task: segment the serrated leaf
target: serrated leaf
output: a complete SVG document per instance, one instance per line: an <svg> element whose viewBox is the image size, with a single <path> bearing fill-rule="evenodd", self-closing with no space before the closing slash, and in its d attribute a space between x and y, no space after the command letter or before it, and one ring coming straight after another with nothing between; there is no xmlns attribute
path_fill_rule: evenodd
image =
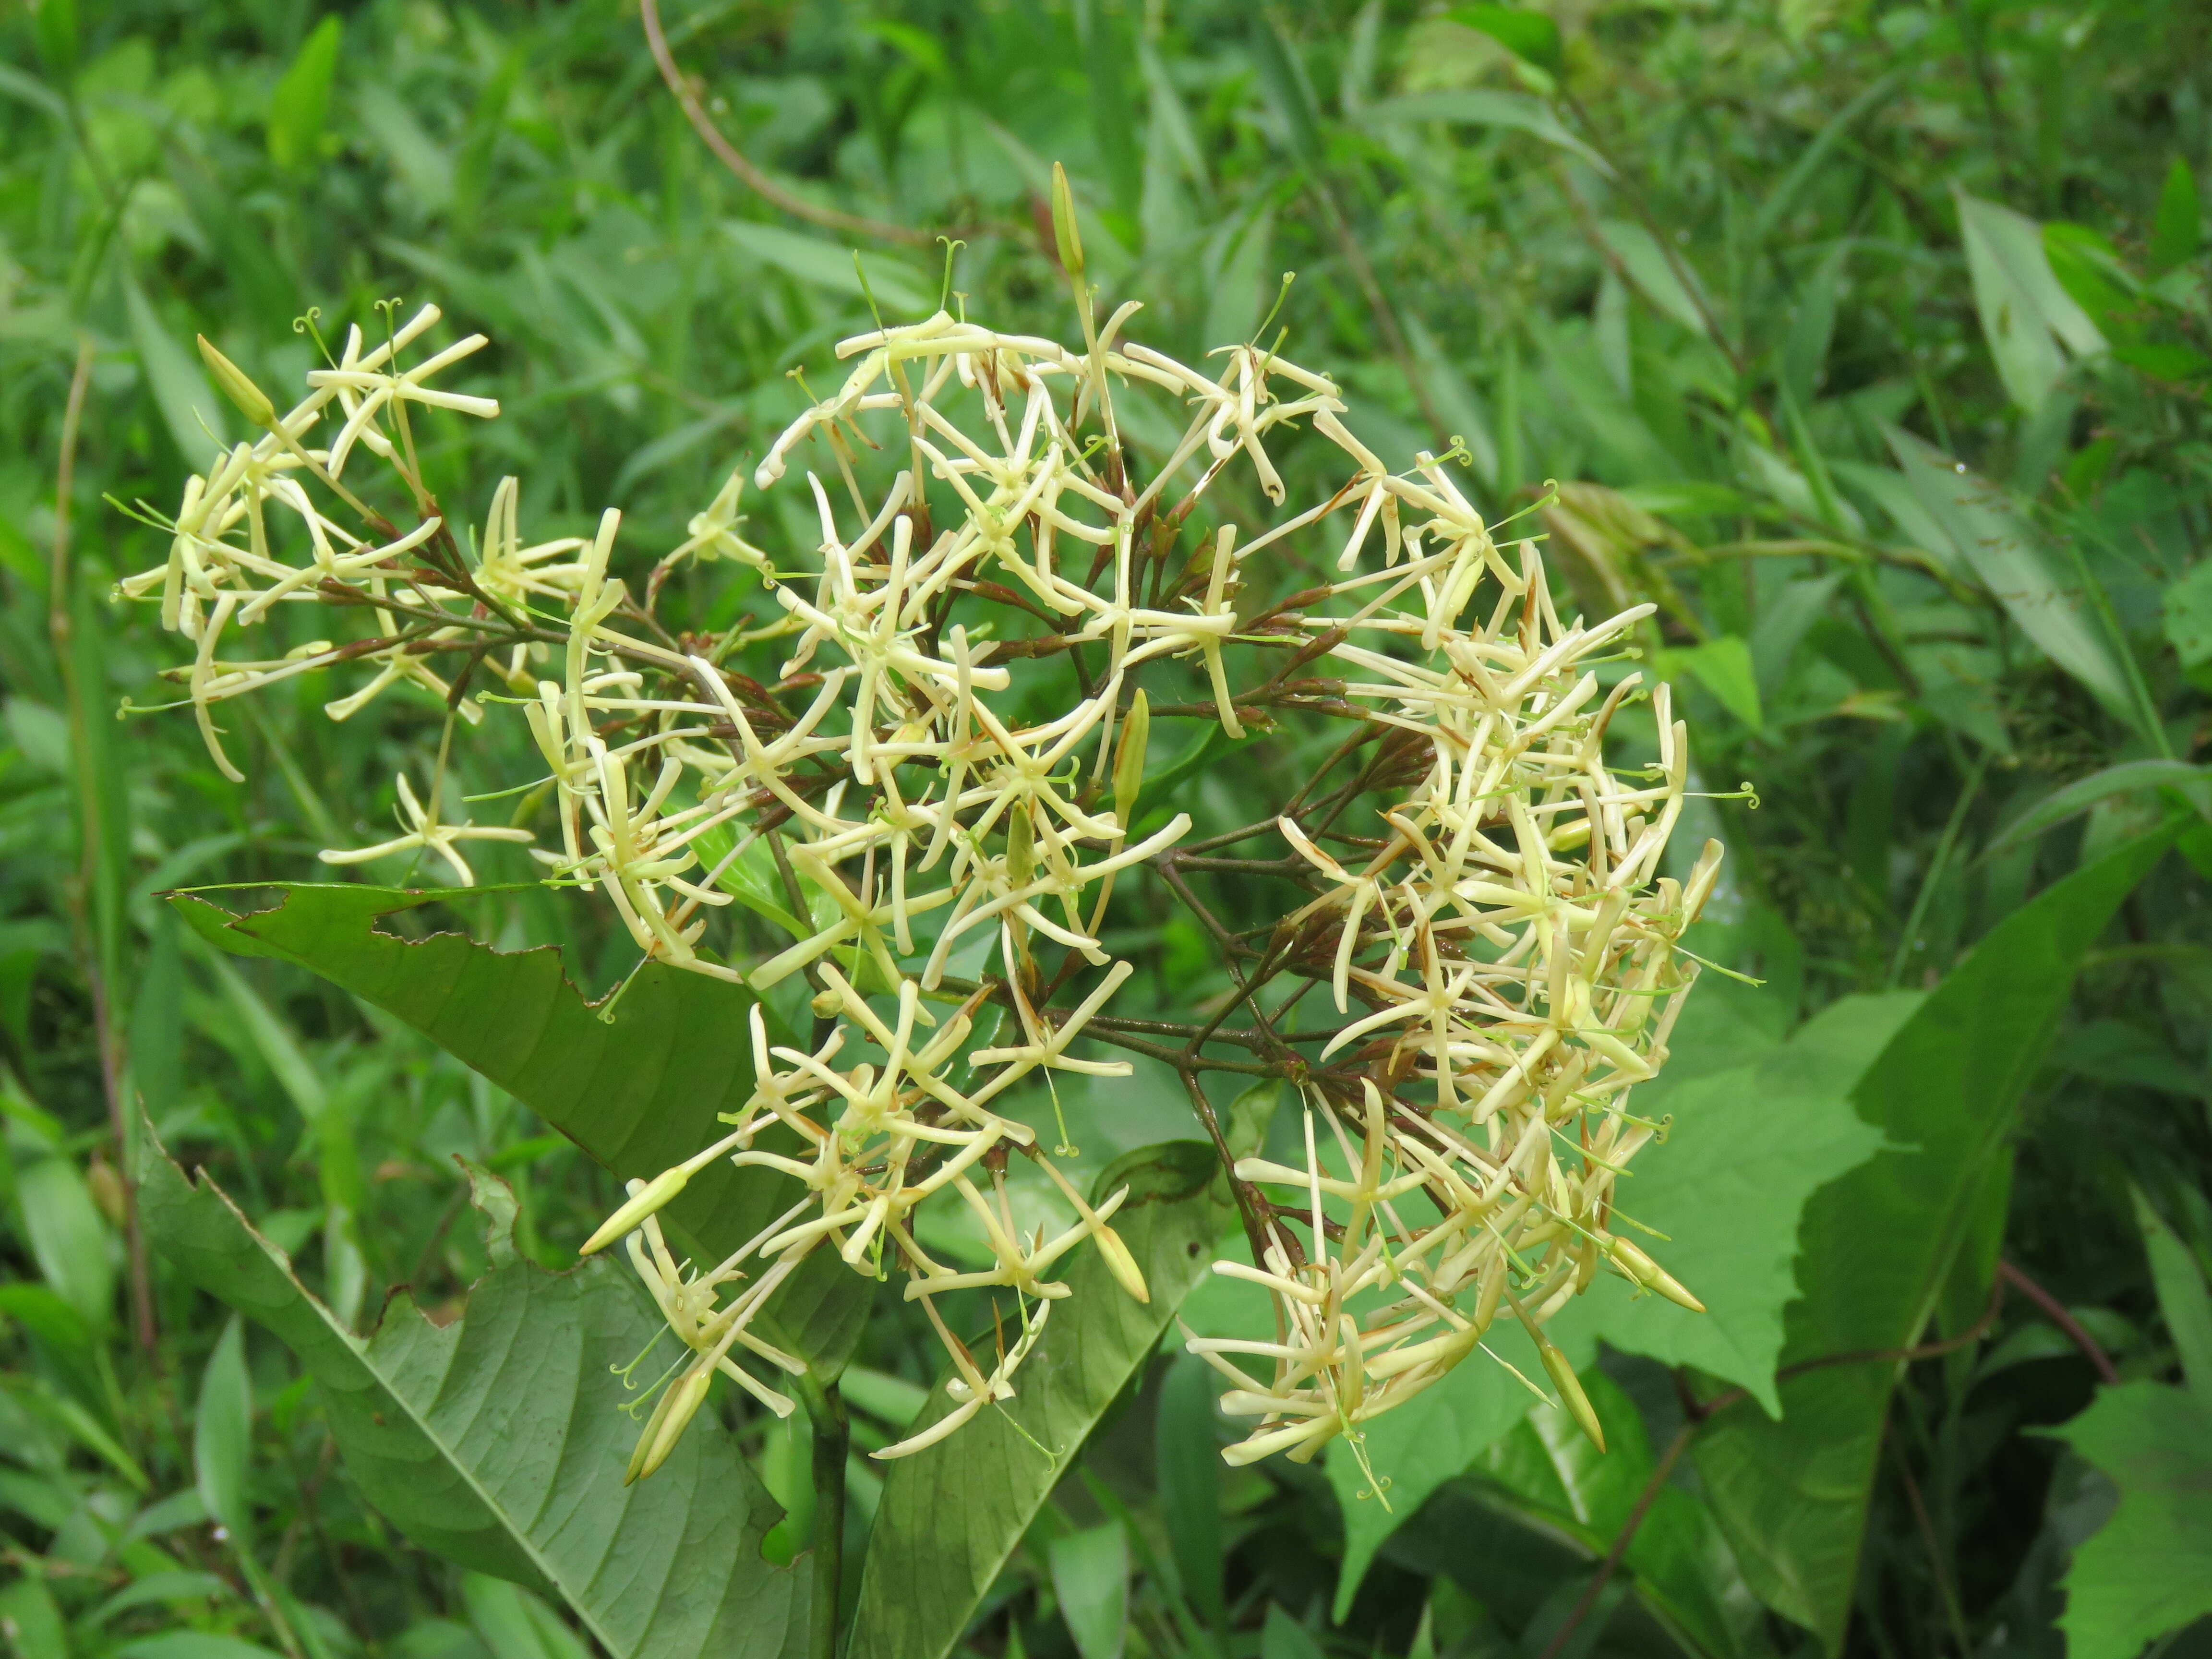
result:
<svg viewBox="0 0 2212 1659"><path fill-rule="evenodd" d="M2010 1176L2009 1139L2024 1090L2043 1056L2085 952L2172 838L2168 829L2128 843L2045 891L1995 927L1906 1021L1852 1093L1861 1114L1895 1143L1812 1197L1801 1222L1798 1279L1803 1298L1788 1308L1784 1363L1905 1348L1922 1335L1977 1218L2001 1213ZM1838 1650L1851 1600L1875 1469L1896 1374L1894 1364L1854 1364L1810 1370L1782 1384L1780 1422L1741 1405L1717 1417L1694 1448L1707 1493L1753 1589L1770 1607L1813 1630L1832 1653Z"/></svg>
<svg viewBox="0 0 2212 1659"><path fill-rule="evenodd" d="M1120 1290L1095 1249L1083 1249L1065 1275L1073 1294L1058 1304L1045 1333L1015 1376L1016 1399L978 1415L951 1438L889 1465L868 1552L848 1651L875 1659L939 1659L959 1638L976 1607L1093 1428L1149 1357L1179 1304L1204 1271L1230 1214L1210 1146L1178 1140L1134 1152L1108 1168L1097 1183L1102 1194L1127 1183L1132 1191L1113 1224L1144 1273L1152 1300L1139 1304ZM940 1380L911 1433L952 1409Z"/></svg>
<svg viewBox="0 0 2212 1659"><path fill-rule="evenodd" d="M2197 1393L2140 1381L2103 1389L2087 1410L2055 1432L2114 1481L2120 1497L2109 1520L2076 1548L2063 1584L2068 1603L2060 1620L2070 1659L2135 1659L2151 1642L2212 1612L2212 1401Z"/></svg>
<svg viewBox="0 0 2212 1659"><path fill-rule="evenodd" d="M320 1387L329 1421L355 1485L381 1513L416 1544L469 1567L559 1594L615 1659L725 1659L732 1654L774 1659L804 1650L808 1570L773 1568L760 1558L759 1543L777 1513L726 1434L703 1413L653 1478L626 1487L622 1480L639 1425L623 1409L633 1401L618 1374L663 1328L623 1267L599 1260L559 1277L524 1263L492 1271L471 1290L465 1318L439 1328L401 1291L372 1337L356 1336L299 1283L284 1253L260 1236L218 1188L190 1181L142 1126L139 1199L148 1236L189 1280L264 1326L290 1346Z"/></svg>
<svg viewBox="0 0 2212 1659"><path fill-rule="evenodd" d="M470 892L404 891L351 885L276 885L283 900L275 908L236 916L195 894L175 895L172 906L205 939L236 955L270 957L301 966L394 1015L532 1109L619 1177L650 1179L725 1133L716 1114L739 1109L753 1088L747 991L714 978L649 963L631 978L609 1024L565 976L560 951L551 946L503 952L450 932L410 940L380 929L380 918L437 902L468 902ZM720 1256L754 1234L797 1190L787 1178L717 1164L699 1171L664 1214ZM850 1342L868 1283L848 1271L811 1264L771 1301L768 1317L796 1340L787 1322L819 1328L820 1339Z"/></svg>

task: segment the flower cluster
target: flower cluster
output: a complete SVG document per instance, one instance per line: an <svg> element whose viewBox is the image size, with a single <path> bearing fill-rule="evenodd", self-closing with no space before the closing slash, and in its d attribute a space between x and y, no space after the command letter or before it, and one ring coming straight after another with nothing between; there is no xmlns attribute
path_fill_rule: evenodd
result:
<svg viewBox="0 0 2212 1659"><path fill-rule="evenodd" d="M1438 1380L1480 1344L1502 1306L1528 1331L1577 1421L1603 1443L1573 1373L1540 1328L1602 1268L1700 1311L1702 1305L1626 1237L1613 1208L1617 1176L1659 1127L1626 1110L1629 1090L1655 1074L1695 969L1677 943L1712 890L1722 849L1711 842L1685 883L1656 874L1688 781L1688 738L1662 684L1655 696L1661 758L1640 787L1613 774L1603 757L1607 729L1639 679L1631 672L1606 691L1585 664L1619 645L1641 610L1594 626L1560 623L1532 544L1513 570L1468 522L1448 479L1427 468L1426 484L1387 480L1396 498L1433 513L1422 532L1458 541L1462 567L1424 576L1419 611L1339 623L1378 640L1337 646L1336 657L1373 677L1345 688L1415 740L1406 751L1425 770L1401 804L1381 814L1388 836L1350 870L1285 817L1279 830L1326 888L1283 928L1329 981L1340 1013L1355 996L1366 1010L1329 1035L1322 1058L1346 1050L1361 1065L1356 1089L1309 1087L1300 1164L1241 1159L1237 1177L1279 1191L1307 1225L1306 1245L1279 1229L1255 1263L1217 1262L1216 1272L1265 1285L1277 1302L1276 1340L1191 1340L1233 1383L1223 1408L1262 1421L1228 1456L1242 1463L1281 1450L1300 1460ZM1460 627L1478 556L1500 590L1494 611L1480 626ZM1271 1379L1249 1376L1227 1355L1273 1358Z"/></svg>
<svg viewBox="0 0 2212 1659"><path fill-rule="evenodd" d="M1687 739L1656 693L1662 757L1650 782L1620 780L1603 757L1607 725L1638 690L1632 672L1602 694L1589 664L1624 648L1642 614L1560 623L1531 544L1515 565L1438 460L1390 471L1344 424L1329 380L1251 343L1225 349L1212 373L1123 340L1130 304L1101 324L1079 294L1085 348L996 331L945 313L843 342L847 378L775 441L750 481L767 488L803 449L817 539L802 568L781 568L742 535L741 471L635 587L614 574L620 514L589 537L524 544L516 486L500 485L480 540L465 554L424 486L409 423L423 409L497 413L427 382L483 344L480 336L403 367L434 307L368 349L357 330L283 415L204 341L210 367L262 433L194 478L161 566L121 584L197 647L180 671L210 752L230 776L215 711L226 699L317 668L359 665L365 681L326 707L343 720L384 691L409 687L448 710L446 741L488 703L519 706L544 769L548 879L603 896L647 960L768 992L804 976L804 1038L750 1006L755 1088L726 1134L647 1182L582 1247L621 1242L689 1353L639 1443L632 1477L666 1457L720 1371L779 1414L793 1402L736 1358L804 1368L757 1332L757 1315L810 1254L832 1250L853 1272L903 1276L944 1342L954 1409L878 1457L910 1455L1012 1394L1018 1369L1068 1290L1054 1265L1086 1241L1139 1300L1148 1287L1116 1232L1121 1193L1094 1206L1012 1110L1008 1091L1067 1073L1118 1078L1131 1071L1077 1048L1114 1033L1103 1012L1133 965L1109 951L1103 930L1118 876L1178 858L1185 814L1139 823L1153 720L1176 714L1240 736L1270 708L1314 708L1359 720L1409 783L1386 804L1379 838L1336 823L1357 790L1279 819L1283 869L1318 895L1278 928L1274 964L1331 984L1340 1013L1364 1009L1332 1033L1268 1042L1309 1103L1300 1168L1249 1158L1235 1167L1258 1258L1218 1269L1265 1284L1279 1305L1274 1343L1194 1342L1238 1379L1229 1404L1264 1423L1233 1456L1304 1455L1439 1376L1479 1344L1501 1302L1533 1329L1602 1266L1690 1299L1613 1228L1613 1182L1653 1128L1627 1112L1690 981L1674 942L1711 888L1717 848L1684 887L1656 869L1681 804ZM758 1235L710 1267L678 1259L657 1213L718 1160L775 1172L795 1200ZM721 635L673 635L655 618L661 586L689 562L727 561L750 571L782 614ZM401 779L398 838L322 856L334 864L433 852L471 880L462 841L535 839L517 825L445 821L445 749L426 796ZM261 659L219 654L229 631L264 622L280 604L352 607L374 631ZM1304 533L1333 514L1351 518L1339 576L1270 607L1245 598L1259 556L1286 562ZM1288 513L1269 443L1296 425L1334 445L1349 477L1303 508ZM980 1358L955 1334L937 1299L951 1291L1011 1291L1016 1339ZM1246 468L1276 521L1242 537L1193 513L1232 466ZM1115 401L1140 390L1186 413L1140 481ZM938 1260L914 1223L925 1204L957 1206L988 1242L981 1271ZM708 947L708 920L741 901L791 942L741 967ZM1024 1234L1006 1176L1030 1160L1064 1206L1065 1223ZM347 482L366 450L387 466L417 521L402 532ZM1291 653L1255 691L1233 690L1232 645ZM1156 709L1141 678L1164 670L1202 685L1197 701ZM787 652L771 684L732 665L742 647ZM1367 678L1291 681L1291 669L1327 657ZM1265 1384L1235 1371L1229 1353L1272 1356ZM1462 624L1480 593L1498 595L1486 623Z"/></svg>

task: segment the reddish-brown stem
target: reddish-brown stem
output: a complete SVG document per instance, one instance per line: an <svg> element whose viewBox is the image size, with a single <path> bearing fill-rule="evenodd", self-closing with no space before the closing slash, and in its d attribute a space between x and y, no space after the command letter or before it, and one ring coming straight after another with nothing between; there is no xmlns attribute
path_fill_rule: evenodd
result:
<svg viewBox="0 0 2212 1659"><path fill-rule="evenodd" d="M935 233L868 218L815 204L785 189L732 144L700 103L697 94L676 62L659 19L657 0L641 0L641 19L650 52L665 82L677 99L690 125L724 166L749 188L780 210L822 227L915 246L927 246L937 240Z"/></svg>
<svg viewBox="0 0 2212 1659"><path fill-rule="evenodd" d="M1749 1389L1738 1386L1701 1403L1683 1389L1686 1420L1656 1466L1596 1574L1546 1647L1540 1659L1557 1659L1594 1607L1620 1566L1656 1497L1682 1452L1712 1418L1751 1397ZM1782 1368L1776 1374L1777 1383L1820 1370L1850 1364L1878 1363L1904 1364L1949 1353L1982 1340L2002 1310L2004 1290L2014 1278L2002 1270L1993 1281L1990 1302L1974 1324L1951 1338L1906 1348L1851 1352L1824 1356Z"/></svg>
<svg viewBox="0 0 2212 1659"><path fill-rule="evenodd" d="M2108 1385L2117 1383L2120 1379L2112 1360L2091 1335L2052 1295L2010 1261L2000 1260L1998 1271L2002 1281L2024 1294L2073 1341L2099 1374L2101 1382Z"/></svg>

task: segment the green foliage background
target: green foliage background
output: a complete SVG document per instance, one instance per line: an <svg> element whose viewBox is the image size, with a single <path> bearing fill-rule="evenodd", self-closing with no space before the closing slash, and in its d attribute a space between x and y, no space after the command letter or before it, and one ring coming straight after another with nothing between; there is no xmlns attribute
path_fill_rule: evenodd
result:
<svg viewBox="0 0 2212 1659"><path fill-rule="evenodd" d="M2212 1613L2212 20L2182 0L2032 5L1562 2L1552 8L1194 1L670 4L669 38L720 128L801 201L904 228L897 240L826 231L723 169L662 88L632 6L18 0L0 15L0 1636L24 1659L565 1659L799 1648L808 1447L796 1429L732 1410L620 1547L696 1552L726 1622L599 1597L492 1487L459 1529L396 1468L513 1473L442 1427L422 1369L495 1340L501 1309L582 1309L580 1410L611 1409L593 1377L642 1326L600 1269L550 1281L610 1205L621 1164L592 1124L481 1057L445 1053L337 923L242 948L220 920L181 918L155 899L179 886L310 874L313 851L369 834L438 723L428 705L383 700L343 726L317 680L229 706L247 783L215 776L186 722L110 712L178 658L145 615L112 607L112 580L159 561L156 534L108 503L173 501L210 434L239 434L185 342L203 331L267 386L312 362L290 319L370 322L375 300L431 300L494 343L470 388L507 414L490 428L435 428L424 456L434 486L465 520L506 470L538 534L623 507L635 545L666 544L866 320L849 246L888 311L935 303L935 232L962 235L952 284L1002 325L1064 334L1072 325L1040 204L1052 160L1074 176L1094 275L1148 303L1137 331L1179 354L1248 336L1275 301L1286 350L1340 376L1354 426L1393 458L1462 441L1468 489L1496 513L1541 510L1553 567L1591 612L1650 599L1659 664L1688 702L1730 880L1701 948L1763 987L1707 977L1651 1102L1677 1115L1644 1211L1675 1236L1670 1262L1713 1305L1705 1323L1599 1295L1562 1338L1613 1449L1602 1460L1499 1370L1473 1364L1370 1437L1389 1515L1349 1459L1228 1474L1204 1374L1133 1328L1103 1370L1039 1375L1044 1479L1013 1439L888 1487L855 1462L847 1574L859 1654L2131 1655ZM857 1446L896 1438L931 1380L927 1344L896 1304L835 1332ZM630 965L603 919L535 891L456 902L465 925L502 946L555 941L578 982L604 988ZM1091 1171L1190 1132L1171 1078L1070 1095ZM1128 996L1188 1009L1225 987L1206 939L1163 900L1120 947L1148 969ZM1292 738L1229 766L1194 748L1156 787L1205 825L1265 811ZM125 1151L142 1102L162 1145L204 1169L279 1255L205 1189ZM754 536L811 544L799 497L755 500ZM727 626L748 596L675 595L696 625ZM1254 1311L1211 1287L1184 1316L1208 1329ZM56 485L81 366L82 425L66 501ZM1218 883L1222 913L1257 924L1267 894ZM497 741L461 762L466 787L501 787ZM943 1553L948 1504L974 1524L967 1554Z"/></svg>

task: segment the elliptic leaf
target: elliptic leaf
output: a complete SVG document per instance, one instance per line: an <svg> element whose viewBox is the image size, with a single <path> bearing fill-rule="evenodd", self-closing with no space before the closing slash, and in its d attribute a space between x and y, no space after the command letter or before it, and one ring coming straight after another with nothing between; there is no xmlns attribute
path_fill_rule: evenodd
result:
<svg viewBox="0 0 2212 1659"><path fill-rule="evenodd" d="M1048 1550L1050 1574L1060 1613L1083 1659L1121 1659L1127 1630L1128 1542L1119 1520L1053 1539Z"/></svg>
<svg viewBox="0 0 2212 1659"><path fill-rule="evenodd" d="M139 1196L148 1235L189 1280L263 1324L290 1346L320 1386L332 1432L361 1492L412 1541L466 1566L560 1594L614 1659L778 1659L803 1651L809 1601L807 1569L769 1566L758 1547L777 1512L711 1413L702 1413L654 1477L626 1487L622 1481L639 1428L623 1375L663 1328L623 1267L602 1259L557 1277L524 1263L493 1270L472 1289L465 1318L441 1329L398 1293L374 1336L356 1336L297 1281L286 1255L258 1234L219 1188L190 1181L143 1128Z"/></svg>
<svg viewBox="0 0 2212 1659"><path fill-rule="evenodd" d="M1957 558L2000 603L2022 632L2063 669L2075 676L2119 718L2133 722L2139 715L2130 672L2112 635L2100 624L2089 594L2000 488L1971 472L1942 452L1898 428L1887 428L1885 434L1919 505L1943 532Z"/></svg>
<svg viewBox="0 0 2212 1659"><path fill-rule="evenodd" d="M195 1414L192 1450L198 1490L208 1513L239 1540L246 1540L252 1516L246 1489L251 1455L252 1395L245 1358L242 1322L234 1316L218 1340L203 1375Z"/></svg>
<svg viewBox="0 0 2212 1659"><path fill-rule="evenodd" d="M2014 402L2032 414L2039 408L2066 370L2069 355L2088 357L2104 350L2106 343L2096 325L2054 276L2039 224L2014 210L1960 193L1956 198L1978 312L2000 377Z"/></svg>
<svg viewBox="0 0 2212 1659"><path fill-rule="evenodd" d="M310 33L273 91L267 127L267 145L271 160L288 171L302 169L319 159L341 42L342 27L338 15L329 15Z"/></svg>

